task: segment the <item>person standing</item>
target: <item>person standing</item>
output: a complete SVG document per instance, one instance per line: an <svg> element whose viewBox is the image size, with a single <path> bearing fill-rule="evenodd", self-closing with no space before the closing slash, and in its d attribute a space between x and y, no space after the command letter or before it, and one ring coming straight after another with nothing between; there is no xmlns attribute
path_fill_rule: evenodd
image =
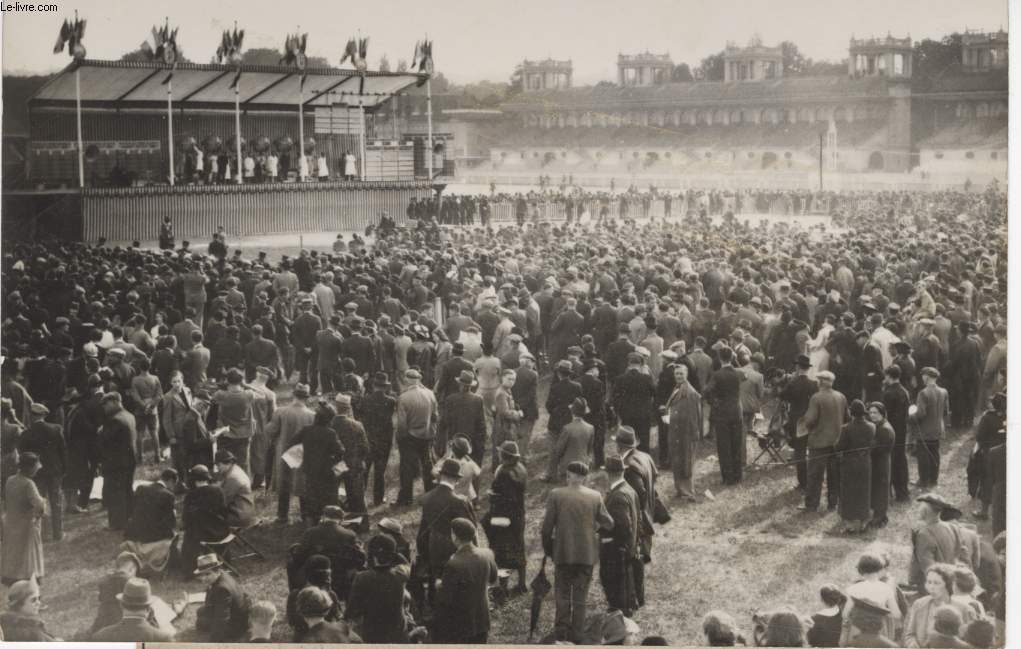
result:
<svg viewBox="0 0 1021 649"><path fill-rule="evenodd" d="M373 644L394 643L406 643L408 638L407 620L405 616L405 586L409 577L408 564L398 554L394 539L386 534L377 534L369 540L367 548L369 568L358 573L353 580L344 613L345 619L356 624L364 642Z"/></svg>
<svg viewBox="0 0 1021 649"><path fill-rule="evenodd" d="M400 489L396 504L400 506L411 506L416 472L422 476L424 491L429 492L433 488L431 447L436 436L438 407L433 392L421 384L422 374L416 369L410 368L403 373L403 380L406 386L398 400L396 437L400 458Z"/></svg>
<svg viewBox="0 0 1021 649"><path fill-rule="evenodd" d="M838 455L841 476L840 485L840 514L845 524L844 532L848 534L857 534L863 532L871 519L871 451L875 438L875 425L866 420L866 408L862 400L856 399L850 404L851 421L843 426L834 450Z"/></svg>
<svg viewBox="0 0 1021 649"><path fill-rule="evenodd" d="M599 561L599 549L598 530L612 531L614 523L599 493L585 485L588 468L584 463L576 462L568 466L568 485L553 489L548 497L541 532L542 544L545 556L552 558L555 565L555 633L557 640L573 642L577 644L582 642L586 618L586 602L594 565Z"/></svg>
<svg viewBox="0 0 1021 649"><path fill-rule="evenodd" d="M268 386L268 382L273 379L275 373L270 368L260 365L256 369L255 379L248 387L263 398L253 399L253 435L251 440L250 453L252 488L257 491L264 486L268 487L269 481L267 477L272 474L271 464L274 460L267 430L268 426L276 407L276 392Z"/></svg>
<svg viewBox="0 0 1021 649"><path fill-rule="evenodd" d="M365 514L367 510L365 499L365 467L369 452L369 444L366 432L362 424L354 418L351 395L340 393L335 398L336 415L330 425L336 432L344 451L343 457L347 470L343 477L347 499L345 504L347 511L355 515Z"/></svg>
<svg viewBox="0 0 1021 649"><path fill-rule="evenodd" d="M313 424L302 429L293 437L288 448L301 444L303 448L303 457L301 470L305 477L306 509L303 515L314 524L318 523L325 507L337 504L339 479L334 466L344 458L344 449L334 429L330 427L336 413L328 404L322 404L316 412Z"/></svg>
<svg viewBox="0 0 1021 649"><path fill-rule="evenodd" d="M650 432L654 410L655 389L653 378L643 370L643 356L637 352L633 352L628 355L628 366L626 372L614 383L614 406L619 416L621 425L629 426L635 430L638 440L638 447L646 453L650 448Z"/></svg>
<svg viewBox="0 0 1021 649"><path fill-rule="evenodd" d="M60 541L63 536L63 499L62 482L67 466L67 453L61 426L45 421L51 410L38 401L30 406L31 422L27 430L21 434L18 444L18 453L36 453L42 466L32 477L39 491L47 499L51 528L51 536L54 541Z"/></svg>
<svg viewBox="0 0 1021 649"><path fill-rule="evenodd" d="M806 355L799 355L795 362L795 375L782 389L779 396L780 400L788 405L787 418L785 424L785 430L791 447L794 451L794 462L796 466L797 486L798 490L804 491L807 483L806 476L806 438L797 435L797 423L807 411L810 399L818 390L818 383L809 376L812 366L810 358Z"/></svg>
<svg viewBox="0 0 1021 649"><path fill-rule="evenodd" d="M601 367L594 358L586 358L583 365L583 373L579 380L588 408L584 418L593 428L593 468L601 468L605 461L605 449L607 425L606 408L606 387L603 381L599 378Z"/></svg>
<svg viewBox="0 0 1021 649"><path fill-rule="evenodd" d="M639 559L638 532L641 519L638 504L638 496L624 478L624 464L619 456L612 456L606 460L607 475L610 485L605 498L605 506L614 522L612 530L600 533L600 580L609 608L621 610L625 617L631 617L638 606L632 569L636 559Z"/></svg>
<svg viewBox="0 0 1021 649"><path fill-rule="evenodd" d="M32 452L23 452L18 459L18 473L6 479L5 486L3 533L4 542L0 548L0 582L8 586L23 580L34 581L45 576L41 523L46 511L46 501L40 493L33 478L38 472L41 466L38 455Z"/></svg>
<svg viewBox="0 0 1021 649"><path fill-rule="evenodd" d="M258 398L263 398L263 395L243 386L244 376L240 370L233 368L227 372L227 388L216 392L212 399L218 406L217 426L229 428L217 440L219 449L229 450L237 459L238 464L246 474L249 473L250 443L254 433L253 424L253 402Z"/></svg>
<svg viewBox="0 0 1021 649"><path fill-rule="evenodd" d="M470 441L472 449L471 458L479 465L483 463L487 429L484 399L471 391L477 384L474 372L464 369L457 378L459 391L446 397L442 410L443 414L439 421L438 432L432 448L434 453L441 456L446 453L448 444L456 437L462 436Z"/></svg>
<svg viewBox="0 0 1021 649"><path fill-rule="evenodd" d="M565 425L550 455L550 462L548 472L545 478L548 482L558 481L566 474L567 466L574 462L582 462L588 465L591 461L593 437L593 427L583 419L587 409L587 403L583 397L577 397L570 407L572 418L571 422Z"/></svg>
<svg viewBox="0 0 1021 649"><path fill-rule="evenodd" d="M457 547L442 570L442 583L437 593L431 641L444 643L487 644L490 626L488 587L497 582L498 570L492 550L475 547L476 529L474 522L465 518L455 518L450 523L451 541Z"/></svg>
<svg viewBox="0 0 1021 649"><path fill-rule="evenodd" d="M513 369L506 369L502 371L501 386L497 391L494 400L494 416L491 442L493 449L493 464L494 472L500 463L499 447L506 441L516 441L518 434L518 427L524 417L524 413L514 401L513 388L517 378L517 371Z"/></svg>
<svg viewBox="0 0 1021 649"><path fill-rule="evenodd" d="M743 376L732 366L733 352L729 347L723 347L717 352L722 367L712 374L702 395L710 405L710 424L716 437L716 443L723 485L733 485L741 482L743 470L741 445L745 444L740 396L740 384Z"/></svg>
<svg viewBox="0 0 1021 649"><path fill-rule="evenodd" d="M868 405L868 418L876 426L876 434L871 453L871 499L872 519L870 525L876 528L882 528L887 526L890 495L891 457L895 443L896 435L891 425L887 420L887 411L882 402L873 402Z"/></svg>
<svg viewBox="0 0 1021 649"><path fill-rule="evenodd" d="M159 378L150 373L150 361L144 357L137 360L135 365L139 373L131 379L129 394L135 406L134 411L137 426L136 461L139 464L143 463L143 446L145 438L149 437L152 441L154 464L159 464L162 458L160 446L157 407L163 396L163 391Z"/></svg>
<svg viewBox="0 0 1021 649"><path fill-rule="evenodd" d="M385 503L385 473L391 449L393 444L394 430L393 418L396 411L397 400L390 392L391 384L385 372L376 372L372 382L372 392L364 398L361 404L361 421L365 429L368 440L369 452L364 477L367 486L370 472L372 472L372 495L374 505L378 506Z"/></svg>
<svg viewBox="0 0 1021 649"><path fill-rule="evenodd" d="M307 404L310 390L308 385L299 382L293 389L291 402L285 406L274 411L267 428L267 433L274 456L276 465L274 483L278 492L277 524L286 524L289 520L290 502L292 490L300 497L304 496L303 479L295 484L300 473L290 468L281 458L285 450L291 446L294 438L301 430L314 423L315 413ZM305 516L304 505L301 514Z"/></svg>
<svg viewBox="0 0 1021 649"><path fill-rule="evenodd" d="M490 491L490 510L482 519L481 524L489 540L489 547L493 549L498 567L518 572L518 584L512 592L520 594L527 591L526 580L525 511L525 499L527 479L527 471L521 460L518 445L512 441L506 441L498 448L501 462L495 471ZM507 519L505 524L494 524L496 519Z"/></svg>
<svg viewBox="0 0 1021 649"><path fill-rule="evenodd" d="M838 507L840 488L839 465L834 449L844 424L847 407L846 396L832 388L835 376L831 371L824 371L817 374L819 389L811 398L805 415L798 425L799 431L804 430L807 437L807 481L804 504L798 508L807 512L814 512L819 508L823 479L826 478L828 510L833 511Z"/></svg>
<svg viewBox="0 0 1021 649"><path fill-rule="evenodd" d="M908 418L916 425L918 476L918 487L923 490L934 488L938 483L940 464L940 441L945 432L946 421L949 415L949 399L947 390L937 385L940 374L936 368L924 367L921 372L925 386L918 394L916 402L916 412Z"/></svg>
<svg viewBox="0 0 1021 649"><path fill-rule="evenodd" d="M632 570L638 606L644 606L645 600L644 578L645 564L651 562L652 537L655 533L653 526L655 503L657 497L656 486L658 472L651 456L646 452L636 449L636 438L633 430L626 426L620 426L614 439L625 467L624 478L637 494L640 519L638 528L639 556L634 560Z"/></svg>
<svg viewBox="0 0 1021 649"><path fill-rule="evenodd" d="M891 455L890 481L897 502L906 502L909 498L909 469L906 450L908 426L908 413L911 402L909 393L902 380L901 368L895 365L884 370L884 386L881 401L885 409L887 422L894 431L895 439Z"/></svg>
<svg viewBox="0 0 1021 649"><path fill-rule="evenodd" d="M674 477L674 484L677 496L690 501L696 500L693 482L693 467L695 456L695 443L701 438L704 424L701 395L692 387L688 379L688 366L683 364L675 364L673 368L675 387L665 406L665 415L668 421L665 425L669 439L670 464Z"/></svg>
<svg viewBox="0 0 1021 649"><path fill-rule="evenodd" d="M109 530L118 531L123 530L127 522L131 509L133 483L136 464L135 455L135 443L136 433L134 417L123 407L120 394L116 392L104 394L102 402L106 418L103 425L100 440L100 457L103 481L102 499L107 513Z"/></svg>
<svg viewBox="0 0 1021 649"><path fill-rule="evenodd" d="M438 477L439 482L435 488L427 492L420 500L422 510L421 521L416 542L417 551L420 558L427 563L429 572L428 586L431 601L434 597L435 581L442 575L444 567L456 548L451 536L451 522L458 518L466 519L472 522L476 521L473 507L467 498L456 493L454 489L461 476L461 466L456 460L447 459L442 464Z"/></svg>

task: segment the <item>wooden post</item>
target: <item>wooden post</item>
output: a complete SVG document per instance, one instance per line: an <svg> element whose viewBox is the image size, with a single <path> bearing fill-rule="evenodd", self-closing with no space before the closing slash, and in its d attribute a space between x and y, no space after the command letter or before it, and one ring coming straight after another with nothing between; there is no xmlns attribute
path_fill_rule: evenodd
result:
<svg viewBox="0 0 1021 649"><path fill-rule="evenodd" d="M167 103L168 125L168 143L169 165L169 182L172 187L175 183L174 148L174 142L172 118L172 79L167 82Z"/></svg>
<svg viewBox="0 0 1021 649"><path fill-rule="evenodd" d="M79 176L79 186L84 189L84 157L82 127L81 99L80 84L80 65L75 70L76 92L76 109L77 131L78 160Z"/></svg>

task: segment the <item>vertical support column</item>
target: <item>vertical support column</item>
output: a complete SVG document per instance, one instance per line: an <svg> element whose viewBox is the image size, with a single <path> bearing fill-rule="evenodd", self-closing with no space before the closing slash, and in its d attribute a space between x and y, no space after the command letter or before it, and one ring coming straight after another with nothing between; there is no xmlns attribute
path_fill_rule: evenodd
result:
<svg viewBox="0 0 1021 649"><path fill-rule="evenodd" d="M76 111L77 133L78 162L79 176L79 184L80 188L84 188L84 155L83 146L82 123L81 102L80 79L80 65L75 70L76 96Z"/></svg>
<svg viewBox="0 0 1021 649"><path fill-rule="evenodd" d="M433 132L432 109L431 78L426 81L427 95L427 132L428 136L427 147L427 167L429 175L429 181L432 182L433 178Z"/></svg>
<svg viewBox="0 0 1021 649"><path fill-rule="evenodd" d="M302 174L303 169L307 169L307 165L303 165L305 156L304 143L303 107L303 88L304 78L302 77L299 81L298 122L299 120L299 155L300 155L298 167L299 171L299 181L306 180Z"/></svg>
<svg viewBox="0 0 1021 649"><path fill-rule="evenodd" d="M236 165L237 179L237 184L243 184L243 162L241 140L240 115L239 104L239 87L240 79L235 85L235 133L237 161Z"/></svg>
<svg viewBox="0 0 1021 649"><path fill-rule="evenodd" d="M174 143L172 111L172 80L167 81L167 106L168 128L168 143L169 165L169 182L172 187L175 183Z"/></svg>

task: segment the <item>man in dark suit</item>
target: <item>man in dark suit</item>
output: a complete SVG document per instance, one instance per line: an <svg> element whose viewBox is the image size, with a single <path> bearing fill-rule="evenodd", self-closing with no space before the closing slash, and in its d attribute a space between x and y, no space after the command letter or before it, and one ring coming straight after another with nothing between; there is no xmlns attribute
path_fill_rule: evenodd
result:
<svg viewBox="0 0 1021 649"><path fill-rule="evenodd" d="M390 392L391 384L385 372L376 372L372 385L373 391L361 401L360 408L360 417L368 438L369 454L364 476L367 484L370 471L374 470L372 490L374 506L384 504L385 487L384 478L394 436L393 416L396 410L396 399Z"/></svg>
<svg viewBox="0 0 1021 649"><path fill-rule="evenodd" d="M465 348L463 342L453 342L450 360L443 365L435 384L434 391L437 399L441 406L441 418L443 414L442 409L447 397L458 392L458 379L462 372L474 370L472 363L463 358Z"/></svg>
<svg viewBox="0 0 1021 649"><path fill-rule="evenodd" d="M606 386L599 378L600 368L595 358L586 358L583 367L584 372L579 381L588 406L588 410L584 417L585 421L594 427L593 445L593 468L599 468L603 466L605 458L605 438L607 427L605 403L606 391Z"/></svg>
<svg viewBox="0 0 1021 649"><path fill-rule="evenodd" d="M475 546L476 528L473 522L464 518L456 518L450 522L452 543L457 547L442 571L442 584L437 594L433 628L433 642L476 644L487 644L490 626L488 586L497 583L498 571L493 552L488 549L481 549Z"/></svg>
<svg viewBox="0 0 1021 649"><path fill-rule="evenodd" d="M174 640L175 634L173 627L167 628L155 626L150 620L152 600L150 583L145 578L130 578L125 584L122 593L117 596L122 612L121 621L96 631L89 639L94 642L170 642ZM184 607L184 602L175 602L174 610L179 613Z"/></svg>
<svg viewBox="0 0 1021 649"><path fill-rule="evenodd" d="M812 395L818 390L818 384L808 376L811 365L809 357L805 355L799 355L795 361L796 373L782 389L779 398L788 405L788 411L785 429L791 447L794 451L794 460L796 468L797 482L797 488L803 491L807 483L806 458L806 438L797 436L797 422L806 412Z"/></svg>
<svg viewBox="0 0 1021 649"><path fill-rule="evenodd" d="M658 472L652 457L647 453L637 449L635 432L627 426L621 426L614 438L625 468L623 477L636 493L639 512L638 529L639 556L633 561L633 576L637 601L639 606L643 606L645 602L644 581L644 566L651 561L652 537L655 533L653 523L656 494L656 483Z"/></svg>
<svg viewBox="0 0 1021 649"><path fill-rule="evenodd" d="M613 401L621 423L634 429L637 435L639 448L647 452L650 447L650 430L654 411L655 387L651 376L641 371L643 362L643 356L635 351L628 355L628 369L614 384Z"/></svg>
<svg viewBox="0 0 1021 649"><path fill-rule="evenodd" d="M973 426L984 364L983 365L981 342L974 334L977 329L973 323L965 321L958 324L959 335L950 350L949 359L943 371L947 386L950 400L951 424L956 427L966 428Z"/></svg>
<svg viewBox="0 0 1021 649"><path fill-rule="evenodd" d="M606 356L608 348L612 344L618 329L616 309L601 296L596 296L593 301L595 305L591 317L591 326L597 351L602 356Z"/></svg>
<svg viewBox="0 0 1021 649"><path fill-rule="evenodd" d="M887 420L895 432L895 441L891 457L891 484L897 502L906 502L909 498L909 470L906 450L908 413L911 403L910 394L903 381L902 368L893 364L884 371L884 386L881 400L887 410Z"/></svg>
<svg viewBox="0 0 1021 649"><path fill-rule="evenodd" d="M624 478L624 464L619 456L612 456L606 460L606 469L610 487L605 497L605 505L614 522L613 530L600 533L600 579L609 608L619 609L627 617L632 617L637 605L632 569L635 559L639 559L638 534L640 519L637 494Z"/></svg>
<svg viewBox="0 0 1021 649"><path fill-rule="evenodd" d="M421 497L422 515L416 542L417 552L421 561L425 561L429 570L429 595L432 600L435 595L435 580L440 577L447 562L456 549L451 539L451 521L457 518L464 518L475 523L476 519L473 507L467 498L454 492L454 488L461 476L461 466L457 461L449 458L442 463L436 486Z"/></svg>
<svg viewBox="0 0 1021 649"><path fill-rule="evenodd" d="M457 379L459 391L448 396L444 401L442 406L437 438L434 442L434 450L441 456L446 454L447 442L460 435L466 437L471 443L472 450L471 457L480 466L485 458L486 421L483 397L470 391L477 383L474 372L469 369L461 372Z"/></svg>
<svg viewBox="0 0 1021 649"><path fill-rule="evenodd" d="M718 352L721 368L712 374L702 396L711 406L710 423L715 432L720 469L724 485L738 484L741 480L743 471L741 445L745 443L743 428L742 412L740 404L740 385L743 375L732 366L733 352L729 347L722 347Z"/></svg>
<svg viewBox="0 0 1021 649"><path fill-rule="evenodd" d="M31 423L18 440L18 449L20 453L32 452L39 456L42 467L33 478L39 491L48 500L51 523L52 540L59 541L63 536L62 519L64 511L63 502L62 482L67 466L67 453L61 426L45 421L51 411L43 403L32 403L30 410Z"/></svg>
<svg viewBox="0 0 1021 649"><path fill-rule="evenodd" d="M174 491L178 482L178 472L169 468L162 471L160 479L156 482L139 486L135 491L133 499L133 509L125 529L125 539L142 543L151 543L172 539L176 532L176 523Z"/></svg>
<svg viewBox="0 0 1021 649"><path fill-rule="evenodd" d="M202 584L207 586L204 603L196 612L196 629L204 634L200 641L211 642L239 642L245 639L248 630L249 614L251 606L250 599L233 576L222 570L222 563L215 553L199 556L194 574Z"/></svg>
<svg viewBox="0 0 1021 649"><path fill-rule="evenodd" d="M628 356L635 351L635 345L629 340L630 329L626 321L618 325L618 339L610 344L606 350L605 359L608 382L612 386L617 379L626 371L628 364Z"/></svg>
<svg viewBox="0 0 1021 649"><path fill-rule="evenodd" d="M375 368L375 345L373 341L360 327L353 331L352 335L346 338L341 345L341 356L351 358L355 363L355 371L361 376L365 376Z"/></svg>
<svg viewBox="0 0 1021 649"><path fill-rule="evenodd" d="M100 439L100 453L104 483L102 497L107 513L109 530L123 530L131 510L132 492L135 467L135 441L136 433L134 416L122 407L120 394L116 392L104 394L102 400L104 411L106 415Z"/></svg>
<svg viewBox="0 0 1021 649"><path fill-rule="evenodd" d="M599 493L585 486L588 468L583 462L573 462L568 465L567 486L554 489L550 492L541 529L541 536L544 553L553 559L555 565L556 639L582 643L586 616L586 601L594 564L599 560L598 530L611 531L615 522L607 510Z"/></svg>
<svg viewBox="0 0 1021 649"><path fill-rule="evenodd" d="M863 330L856 334L856 339L861 348L861 363L862 383L866 403L880 400L882 393L883 367L883 358L882 353L878 345L870 340L868 332ZM860 395L854 394L852 400Z"/></svg>
<svg viewBox="0 0 1021 649"><path fill-rule="evenodd" d="M577 300L572 297L566 300L564 308L554 320L550 328L549 350L551 362L555 363L567 357L567 348L579 344L582 331L585 324L585 319L577 310Z"/></svg>
<svg viewBox="0 0 1021 649"><path fill-rule="evenodd" d="M358 623L363 642L377 644L407 642L408 632L404 611L405 595L405 586L409 578L409 567L405 558L399 556L394 538L383 532L371 538L368 544L369 569L359 572L354 578L347 606L344 613L345 619Z"/></svg>
<svg viewBox="0 0 1021 649"><path fill-rule="evenodd" d="M365 566L365 555L355 532L342 525L345 514L340 507L332 505L324 508L320 522L304 532L296 547L292 550L289 567L294 574L293 579L296 584L304 583L304 570L306 561L315 554L327 557L331 564L331 586L333 591L342 602L346 600L355 574Z"/></svg>
<svg viewBox="0 0 1021 649"><path fill-rule="evenodd" d="M314 300L309 296L305 296L299 304L300 312L291 326L291 342L294 346L295 356L295 367L299 373L299 383L309 384L313 392L318 389L317 356L315 352L316 337L321 328L322 321L313 311Z"/></svg>
<svg viewBox="0 0 1021 649"><path fill-rule="evenodd" d="M341 346L344 340L337 330L341 322L340 316L335 314L330 317L328 327L319 331L315 338L315 345L320 389L325 393L334 391L334 380L341 353Z"/></svg>

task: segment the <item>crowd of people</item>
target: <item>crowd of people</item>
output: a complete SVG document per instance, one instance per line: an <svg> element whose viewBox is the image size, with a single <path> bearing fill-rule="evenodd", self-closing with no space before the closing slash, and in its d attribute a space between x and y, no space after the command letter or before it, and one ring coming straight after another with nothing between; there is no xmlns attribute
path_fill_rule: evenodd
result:
<svg viewBox="0 0 1021 649"><path fill-rule="evenodd" d="M887 558L863 553L854 584L822 589L823 610L809 620L788 609L757 618L753 641L771 646L992 646L994 630L1004 622L1006 331L1006 199L993 187L985 192L855 194L833 202L834 230L710 221L708 204L673 221L640 222L609 213L595 223L509 223L499 228L441 227L443 198L408 208L416 226L380 228L375 242L270 259L228 253L222 232L216 254L196 255L165 230L159 251L50 241L10 245L2 258L4 538L0 571L9 602L0 622L6 640L50 639L39 604L48 582L41 533L61 541L64 517L88 512L99 477L108 529L123 537L88 637L95 640L169 640L188 601L164 602L152 594L149 580L171 571L207 586L195 623L198 640L267 640L281 607L297 642L487 642L492 600L553 588L556 611L550 641L622 643L635 640L632 617L643 606L657 528L703 497L692 470L699 441L714 440L723 485L742 483L750 437L790 465L809 517L826 501L852 536L888 524L891 500L917 500L909 575L889 575ZM294 497L304 527L287 554L287 603L252 598L230 561L258 517L254 493L271 489L277 493L276 524L289 531ZM992 535L981 535L939 491L941 439L975 430L976 444L967 472L975 519L992 518ZM731 616L716 610L704 618L705 641L713 646L744 642ZM541 516L542 571L528 579L526 521ZM587 595L596 572L607 604L606 622L593 638ZM552 486L543 513L525 508L530 477ZM384 505L421 510L414 539L395 514L377 515ZM609 479L606 494L587 486L597 470ZM536 445L544 438L550 452L538 477ZM398 485L391 485L387 471L396 444ZM674 495L662 492L663 471L672 474ZM918 482L910 484L910 453L916 455ZM544 400L538 386L553 374Z"/></svg>

